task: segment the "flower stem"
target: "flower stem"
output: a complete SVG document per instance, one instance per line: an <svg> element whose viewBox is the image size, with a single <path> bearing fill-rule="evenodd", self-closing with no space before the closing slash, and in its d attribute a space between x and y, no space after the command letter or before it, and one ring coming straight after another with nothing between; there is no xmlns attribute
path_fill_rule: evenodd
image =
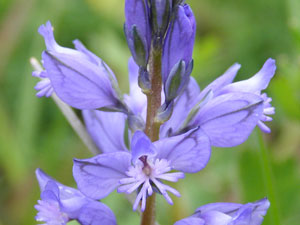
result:
<svg viewBox="0 0 300 225"><path fill-rule="evenodd" d="M151 82L151 89L147 96L147 112L146 125L145 132L152 142L153 142L159 139L159 134L160 124L155 123L155 118L157 111L161 105L161 92L162 88L161 69L161 62L162 52L161 48L156 48L152 45L151 49L151 53L149 61L149 74ZM155 225L155 193L151 194L153 195L147 198L147 202L145 211L141 214L141 225Z"/></svg>
<svg viewBox="0 0 300 225"><path fill-rule="evenodd" d="M156 123L155 123L154 119L156 115L156 113L158 109L161 105L161 92L162 88L161 69L161 58L162 54L160 49L156 49L152 48L152 49L149 61L149 73L151 81L151 88L150 93L147 94L147 112L146 127L145 132L151 140L152 142L158 140L159 138L159 131L160 125Z"/></svg>

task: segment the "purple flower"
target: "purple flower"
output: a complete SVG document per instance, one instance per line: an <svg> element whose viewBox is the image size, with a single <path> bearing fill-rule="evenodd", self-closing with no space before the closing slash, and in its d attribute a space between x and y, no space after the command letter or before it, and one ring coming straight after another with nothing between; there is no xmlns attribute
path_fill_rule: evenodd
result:
<svg viewBox="0 0 300 225"><path fill-rule="evenodd" d="M82 160L76 159L74 161L73 174L79 189L86 195L94 199L100 199L105 197L116 188L119 193L124 193L129 194L137 190L137 196L134 204L133 209L136 210L140 201L142 202L141 208L142 212L145 208L147 197L152 195L153 191L157 191L164 196L168 203L172 204L172 201L168 193L169 192L177 196L180 196L179 192L173 188L163 183L162 180L176 182L180 179L184 178L184 172L190 173L194 173L199 171L205 167L210 157L210 144L206 135L199 129L195 129L182 135L164 139L152 143L146 135L141 131L137 131L132 138L131 147L131 153L126 150L102 154L89 159ZM177 170L180 172L169 172L173 170Z"/></svg>
<svg viewBox="0 0 300 225"><path fill-rule="evenodd" d="M41 200L38 200L38 203L35 207L38 211L36 218L37 221L42 222L49 225L65 225L68 221L73 220L77 220L80 224L84 225L93 224L112 225L116 225L116 221L115 217L113 213L107 206L100 202L91 199L84 196L81 192L77 190L63 185L53 179L46 174L40 169L36 169L36 175L40 186L41 192Z"/></svg>
<svg viewBox="0 0 300 225"><path fill-rule="evenodd" d="M270 205L269 200L265 198L253 203L242 204L230 203L213 203L205 205L197 209L194 214L190 217L178 221L173 225L259 225L263 222L263 217L265 216Z"/></svg>
<svg viewBox="0 0 300 225"><path fill-rule="evenodd" d="M164 83L166 82L171 72L174 67L180 68L178 65L183 62L185 66L185 73L188 77L191 72L192 55L195 37L196 29L196 24L194 16L192 11L188 4L183 5L179 5L174 9L175 13L174 19L171 23L167 33L166 38L164 42L162 60L162 78ZM172 72L175 73L176 71Z"/></svg>
<svg viewBox="0 0 300 225"><path fill-rule="evenodd" d="M263 122L271 121L273 119L269 115L275 114L275 108L271 106L270 102L273 100L264 93L262 93L262 90L266 89L270 81L273 77L275 73L276 69L275 60L269 58L265 63L262 68L259 72L249 79L229 84L225 86L216 92L216 95L221 95L226 93L241 92L247 92L255 94L260 96L263 100L263 112L260 116L260 118L257 125L259 126L261 130L267 133L272 132Z"/></svg>
<svg viewBox="0 0 300 225"><path fill-rule="evenodd" d="M148 62L149 57L149 53L151 42L151 32L149 16L149 11L148 0L125 0L125 25L124 27L128 45L134 59L137 64L145 68Z"/></svg>
<svg viewBox="0 0 300 225"><path fill-rule="evenodd" d="M258 73L248 80L232 83L233 80L236 75L240 65L236 64L231 67L220 77L207 86L201 93L192 80L182 96L176 100L175 104L174 113L169 121L161 127L161 136L172 136L184 132L189 129L200 126L209 137L212 145L220 147L230 147L238 145L245 141L251 133L255 126L257 125L265 131L269 131L267 127L261 122L272 120L268 115L274 114L274 109L270 104L271 99L260 92L267 87L270 80L274 75L276 67L274 60L269 59Z"/></svg>
<svg viewBox="0 0 300 225"><path fill-rule="evenodd" d="M39 33L44 37L47 49L42 55L43 61L43 65L50 80L56 94L65 102L73 107L80 109L94 109L101 108L120 109L121 105L116 89L117 89L117 82L115 76L106 64L99 58L85 48L78 40L74 41L75 46L77 50L67 48L59 46L54 39L53 29L49 21L44 25L40 26Z"/></svg>
<svg viewBox="0 0 300 225"><path fill-rule="evenodd" d="M33 71L32 75L41 79L41 81L39 81L35 87L35 89L39 92L35 95L38 97L42 97L44 96L46 97L50 97L54 91L50 80L46 71L40 71L42 72L37 71Z"/></svg>

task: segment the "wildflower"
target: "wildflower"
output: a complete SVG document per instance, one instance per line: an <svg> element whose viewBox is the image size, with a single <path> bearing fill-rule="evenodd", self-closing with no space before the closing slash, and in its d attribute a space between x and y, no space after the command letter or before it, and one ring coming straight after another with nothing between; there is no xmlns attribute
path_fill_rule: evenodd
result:
<svg viewBox="0 0 300 225"><path fill-rule="evenodd" d="M166 135L171 136L183 132L192 128L200 126L209 137L212 145L220 147L230 147L238 145L246 140L256 125L260 126L265 131L269 131L262 121L269 121L272 119L266 115L274 114L274 109L270 104L271 99L260 92L267 87L270 80L273 76L276 68L274 60L269 59L258 73L248 80L231 83L241 65L236 64L229 68L223 75L207 86L204 90L200 92L199 88L195 88L197 84L193 80L183 94L176 101L174 110L174 114L168 122L162 126L161 131L162 136Z"/></svg>
<svg viewBox="0 0 300 225"><path fill-rule="evenodd" d="M173 225L234 225L232 224L241 225L260 225L263 220L263 216L265 216L270 205L269 200L265 198L253 203L242 204L232 203L213 203L205 205L197 209L194 214L190 217L178 221Z"/></svg>
<svg viewBox="0 0 300 225"><path fill-rule="evenodd" d="M273 115L275 112L275 108L271 106L270 102L273 100L264 93L262 93L262 90L266 89L270 81L273 77L276 69L275 60L269 58L265 63L262 68L259 72L249 79L229 84L225 86L215 94L220 95L227 93L234 92L247 92L255 94L259 96L263 99L263 112L260 116L260 118L257 124L261 130L267 133L271 131L263 122L271 121L273 119L268 115Z"/></svg>
<svg viewBox="0 0 300 225"><path fill-rule="evenodd" d="M65 102L71 106L80 109L92 109L105 108L123 110L121 101L119 98L117 91L118 90L116 78L108 66L99 58L88 50L77 40L73 41L77 50L59 46L54 39L53 29L49 20L46 25L42 25L39 29L39 33L44 37L47 49L47 50L42 53L43 65L50 80L55 93Z"/></svg>
<svg viewBox="0 0 300 225"><path fill-rule="evenodd" d="M41 200L38 200L38 203L35 207L38 211L36 218L37 221L42 222L49 225L65 225L69 221L73 220L77 220L80 224L85 225L92 224L99 224L99 222L104 225L116 225L116 221L115 217L113 213L107 206L100 202L98 202L84 196L81 192L77 190L63 185L53 179L46 174L40 169L36 169L36 175L40 186L41 192Z"/></svg>
<svg viewBox="0 0 300 225"><path fill-rule="evenodd" d="M173 203L167 191L179 197L179 192L170 186L163 184L162 180L176 182L180 179L184 178L184 173L194 173L199 171L205 167L210 157L210 144L206 135L198 128L184 134L170 138L162 139L153 143L149 139L143 132L137 131L132 138L131 147L131 153L126 150L102 154L89 159L80 160L74 159L73 175L80 191L91 198L96 199L100 199L105 197L116 188L118 192L129 194L137 190L137 196L134 204L133 209L136 210L140 201L142 202L141 210L144 211L147 197L152 195L153 191L157 191L158 193L162 194L169 204ZM170 172L177 169L180 172Z"/></svg>

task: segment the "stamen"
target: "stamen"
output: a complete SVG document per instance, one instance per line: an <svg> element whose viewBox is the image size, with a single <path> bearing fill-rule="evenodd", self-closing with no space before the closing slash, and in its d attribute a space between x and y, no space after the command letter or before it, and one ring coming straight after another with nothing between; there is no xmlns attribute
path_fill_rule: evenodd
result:
<svg viewBox="0 0 300 225"><path fill-rule="evenodd" d="M158 176L155 177L157 178L173 182L177 182L179 179L183 179L184 177L184 173L180 172L174 172L176 173L172 173L162 174Z"/></svg>
<svg viewBox="0 0 300 225"><path fill-rule="evenodd" d="M267 107L269 108L265 108L263 111L264 114L271 115L275 114L275 108L273 107Z"/></svg>
<svg viewBox="0 0 300 225"><path fill-rule="evenodd" d="M153 188L150 182L151 181L155 184L158 189L162 194L169 204L174 204L167 192L174 194L176 196L180 197L180 193L178 191L171 187L162 183L160 179L169 181L176 182L180 179L184 178L184 173L180 172L168 173L172 169L169 165L168 161L164 159L156 159L154 163L149 158L141 157L139 162L135 165L130 167L126 173L128 176L128 178L123 178L118 182L122 185L116 190L119 192L124 192L129 194L141 187L133 206L133 210L136 210L140 201L141 201L141 210L144 211L146 206L146 202L147 196L151 196L153 193Z"/></svg>

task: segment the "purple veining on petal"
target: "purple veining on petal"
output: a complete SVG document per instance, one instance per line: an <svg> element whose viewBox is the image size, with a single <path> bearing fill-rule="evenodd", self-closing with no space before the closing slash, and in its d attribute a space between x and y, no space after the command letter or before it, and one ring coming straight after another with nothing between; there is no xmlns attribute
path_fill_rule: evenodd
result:
<svg viewBox="0 0 300 225"><path fill-rule="evenodd" d="M124 151L120 152L106 153L97 156L90 159L80 160L74 160L73 175L77 183L79 190L88 196L94 199L101 199L117 188L117 192L129 194L135 191L138 191L133 209L136 210L140 202L144 211L147 197L152 195L153 191L157 191L162 194L169 204L174 203L168 194L171 193L179 197L180 193L175 189L163 183L163 181L176 182L180 179L184 178L184 172L192 173L197 172L205 167L210 157L210 147L208 137L199 129L195 129L187 133L170 138L166 138L153 143L149 139L143 132L137 131L133 136L131 143L131 154ZM173 172L173 170L178 170L178 172Z"/></svg>
<svg viewBox="0 0 300 225"><path fill-rule="evenodd" d="M263 112L260 117L260 120L256 123L262 131L267 133L271 132L270 128L266 126L263 122L267 122L272 120L270 116L266 116L275 114L275 108L271 106L270 102L273 100L265 94L260 92L267 88L270 81L273 77L275 73L276 69L275 60L270 58L266 61L261 70L249 79L229 84L218 91L216 94L220 95L232 92L243 92L252 93L260 96L264 100L263 107Z"/></svg>
<svg viewBox="0 0 300 225"><path fill-rule="evenodd" d="M191 123L194 126L200 126L203 131L209 136L212 146L225 147L232 147L240 144L246 140L256 125L259 120L263 110L263 100L257 95L251 93L237 92L233 92L216 97L211 100L201 108Z"/></svg>
<svg viewBox="0 0 300 225"><path fill-rule="evenodd" d="M124 138L125 127L126 117L123 113L117 112L105 112L97 110L83 110L82 113L85 123L88 132L95 143L100 150L105 153L118 151L122 151L127 150L125 145Z"/></svg>
<svg viewBox="0 0 300 225"><path fill-rule="evenodd" d="M47 50L42 55L43 65L51 82L51 84L55 92L61 100L75 108L82 109L96 109L104 107L122 110L120 104L119 96L116 90L117 88L117 82L115 76L109 67L99 58L84 47L79 41L75 40L74 43L78 50L62 47L57 44L54 38L53 29L49 20L45 25L41 25L38 32L44 37ZM44 88L38 94L38 96L46 95L47 96L51 94L51 91L45 88L50 84L38 83L37 89Z"/></svg>

